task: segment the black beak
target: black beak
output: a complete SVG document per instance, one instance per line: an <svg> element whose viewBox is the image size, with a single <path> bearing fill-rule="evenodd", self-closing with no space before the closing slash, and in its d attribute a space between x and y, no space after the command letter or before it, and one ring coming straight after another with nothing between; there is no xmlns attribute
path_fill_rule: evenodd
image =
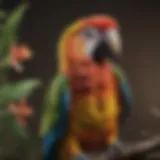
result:
<svg viewBox="0 0 160 160"><path fill-rule="evenodd" d="M102 41L101 41L97 46L94 51L93 55L93 59L96 63L100 64L104 62L107 58L111 59L116 58L112 56L115 54L112 53L109 47L106 42Z"/></svg>

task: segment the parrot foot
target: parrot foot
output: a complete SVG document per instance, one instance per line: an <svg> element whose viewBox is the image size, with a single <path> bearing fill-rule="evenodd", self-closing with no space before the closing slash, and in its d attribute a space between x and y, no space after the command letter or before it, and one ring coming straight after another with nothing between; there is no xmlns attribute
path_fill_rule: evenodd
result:
<svg viewBox="0 0 160 160"><path fill-rule="evenodd" d="M87 156L85 154L81 153L80 154L76 156L73 160L88 160Z"/></svg>
<svg viewBox="0 0 160 160"><path fill-rule="evenodd" d="M107 150L107 160L112 160L117 158L121 156L124 150L124 144L118 141L119 142L117 142L114 144L113 144L110 146L109 147Z"/></svg>

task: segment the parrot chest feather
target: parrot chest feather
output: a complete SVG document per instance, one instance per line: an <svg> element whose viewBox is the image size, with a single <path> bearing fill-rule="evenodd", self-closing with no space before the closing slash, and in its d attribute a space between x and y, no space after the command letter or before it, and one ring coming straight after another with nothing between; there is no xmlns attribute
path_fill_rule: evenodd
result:
<svg viewBox="0 0 160 160"><path fill-rule="evenodd" d="M118 111L115 97L112 95L108 96L107 98L101 99L93 95L88 95L90 96L86 96L80 99L75 103L74 104L73 108L74 112L73 117L75 121L82 125L83 129L86 125L86 128L91 127L91 128L100 129L105 129L107 122L108 121L114 117L118 115L117 114Z"/></svg>
<svg viewBox="0 0 160 160"><path fill-rule="evenodd" d="M117 117L118 115L118 108L116 99L114 95L113 94L107 95L106 93L106 98L103 98L103 95L101 99L93 93L94 94L90 94L87 96L82 97L75 102L77 103L73 103L73 113L74 113L71 119L71 128L74 133L82 144L84 148L86 144L90 144L92 146L96 145L98 148L99 144L102 147L105 142L106 138L106 135L111 132L112 132L112 125Z"/></svg>
<svg viewBox="0 0 160 160"><path fill-rule="evenodd" d="M119 112L118 109L117 94L116 87L116 83L114 83L114 77L110 76L108 76L106 80L105 78L101 81L98 82L92 90L93 91L86 93L88 94L82 94L78 95L74 94L74 102L73 100L71 104L72 112L72 118L71 122L78 132L84 132L84 130L96 130L104 132L109 127L108 123L117 117Z"/></svg>
<svg viewBox="0 0 160 160"><path fill-rule="evenodd" d="M101 140L103 143L105 140L106 135L111 132L115 121L118 118L119 114L118 98L117 97L118 94L117 89L117 85L114 74L112 72L108 66L107 67L100 69L99 70L96 74L94 81L95 83L91 85L88 85L88 89L86 92L82 87L80 92L78 92L73 86L70 91L72 97L71 101L70 132L73 132L77 136L81 143L87 143L85 142L90 143L95 142L94 144L96 145L101 144ZM83 80L81 84L81 88L83 85ZM86 84L90 84L89 82Z"/></svg>

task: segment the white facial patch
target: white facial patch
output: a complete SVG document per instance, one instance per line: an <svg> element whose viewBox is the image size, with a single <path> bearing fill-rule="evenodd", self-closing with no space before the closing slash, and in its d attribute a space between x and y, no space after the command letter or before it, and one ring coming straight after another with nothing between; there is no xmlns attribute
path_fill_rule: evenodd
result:
<svg viewBox="0 0 160 160"><path fill-rule="evenodd" d="M100 40L101 36L99 32L96 28L89 28L85 29L85 30L81 32L81 37L82 35L85 42L84 48L84 52L89 56L93 56L92 55Z"/></svg>
<svg viewBox="0 0 160 160"><path fill-rule="evenodd" d="M87 41L85 45L85 51L89 56L93 56L91 55L93 54L95 49L96 49L97 46L99 41L98 40L94 40L92 41Z"/></svg>

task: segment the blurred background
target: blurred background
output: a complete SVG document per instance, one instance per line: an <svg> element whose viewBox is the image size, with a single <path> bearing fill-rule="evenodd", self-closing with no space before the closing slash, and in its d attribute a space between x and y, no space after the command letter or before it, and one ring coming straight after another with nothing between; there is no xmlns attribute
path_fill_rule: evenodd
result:
<svg viewBox="0 0 160 160"><path fill-rule="evenodd" d="M33 133L38 133L40 118L43 111L42 104L45 91L50 79L53 78L56 71L56 44L59 35L68 23L70 23L77 18L90 14L97 13L107 13L116 17L120 21L122 32L124 43L124 53L120 60L120 62L127 74L129 78L132 88L134 100L134 106L132 114L124 129L122 136L125 141L132 141L145 139L151 136L158 135L160 132L160 96L159 92L160 84L160 75L159 71L160 63L160 44L159 46L160 38L160 22L159 18L160 14L160 5L154 1L136 0L132 1L124 0L98 0L93 1L89 0L83 1L68 0L67 2L61 0L57 1L49 0L31 0L30 3L29 9L25 15L21 28L19 32L20 40L28 44L34 51L34 59L26 63L25 71L20 75L11 72L11 80L17 80L32 77L38 77L43 82L43 86L36 91L31 97L31 101L33 105L35 113L30 122L30 128ZM1 8L10 11L14 9L21 1L19 0L1 0L0 3Z"/></svg>

